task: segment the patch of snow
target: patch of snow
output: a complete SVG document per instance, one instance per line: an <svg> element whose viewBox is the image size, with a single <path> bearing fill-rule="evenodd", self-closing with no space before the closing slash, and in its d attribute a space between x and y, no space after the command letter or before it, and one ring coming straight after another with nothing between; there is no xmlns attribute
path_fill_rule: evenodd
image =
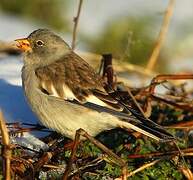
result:
<svg viewBox="0 0 193 180"><path fill-rule="evenodd" d="M47 148L49 148L47 144L46 144L42 141L37 138L31 134L26 132L27 133L22 133L24 134L20 137L11 137L11 143L15 144L19 144L20 145L28 148L38 152L42 150L45 151L49 149ZM30 154L34 152L33 151L29 151Z"/></svg>

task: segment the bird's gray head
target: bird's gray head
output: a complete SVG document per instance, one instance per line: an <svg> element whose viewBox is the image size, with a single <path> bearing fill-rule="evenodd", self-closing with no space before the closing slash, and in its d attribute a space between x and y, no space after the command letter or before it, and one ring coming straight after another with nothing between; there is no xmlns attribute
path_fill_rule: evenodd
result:
<svg viewBox="0 0 193 180"><path fill-rule="evenodd" d="M62 56L69 53L71 51L70 48L65 42L62 38L55 34L51 31L47 29L39 29L34 31L26 38L21 39L17 39L18 44L17 46L25 52L25 63L30 64L38 65L45 64L43 65L48 64L54 61L59 59Z"/></svg>

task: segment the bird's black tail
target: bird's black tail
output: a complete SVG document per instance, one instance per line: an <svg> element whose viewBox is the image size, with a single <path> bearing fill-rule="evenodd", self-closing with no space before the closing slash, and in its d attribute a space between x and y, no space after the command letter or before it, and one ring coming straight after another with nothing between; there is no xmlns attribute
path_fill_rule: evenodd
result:
<svg viewBox="0 0 193 180"><path fill-rule="evenodd" d="M151 120L143 116L142 114L135 110L129 107L126 107L128 111L132 114L130 117L131 118L130 120L124 119L124 121L126 121L131 124L135 126L141 130L143 130L144 134L146 133L146 135L151 137L157 140L162 141L170 141L175 140L175 137L165 130L165 128L160 125L159 125Z"/></svg>

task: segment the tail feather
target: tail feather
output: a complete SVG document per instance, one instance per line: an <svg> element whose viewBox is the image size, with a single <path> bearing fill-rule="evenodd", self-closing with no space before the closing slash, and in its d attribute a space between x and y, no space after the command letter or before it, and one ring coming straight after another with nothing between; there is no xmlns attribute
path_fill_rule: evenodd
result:
<svg viewBox="0 0 193 180"><path fill-rule="evenodd" d="M158 141L159 141L163 139L161 138L160 137L155 135L152 133L148 132L148 131L143 129L128 122L122 121L121 120L119 125L121 128L130 129L134 130L143 134L154 139Z"/></svg>
<svg viewBox="0 0 193 180"><path fill-rule="evenodd" d="M140 122L141 123L136 123L137 127L143 129L143 130L148 132L153 135L160 138L160 140L166 141L170 140L175 139L174 136L173 136L165 130L162 126L157 124L151 120L145 117L141 114L139 113L135 110L131 108L129 108L129 110L131 113L133 117L137 118Z"/></svg>
<svg viewBox="0 0 193 180"><path fill-rule="evenodd" d="M135 118L136 119L135 117L129 117L130 120L123 118L125 119L120 120L120 124L119 125L125 128L133 129L134 130L154 139L158 141L171 141L175 139L175 137L165 130L163 127L148 119L146 119L144 120L143 118L139 119L138 117L136 122Z"/></svg>
<svg viewBox="0 0 193 180"><path fill-rule="evenodd" d="M128 126L132 129L142 133L143 134L148 136L156 140L161 141L170 141L175 139L175 137L173 136L165 130L162 126L157 124L151 120L147 118L140 112L134 109L129 105L126 104L121 101L118 102L126 109L123 110L127 113L124 114L130 114L131 121L127 121L129 120L127 118L125 119L129 124L125 126ZM132 124L132 127L129 126L131 126Z"/></svg>

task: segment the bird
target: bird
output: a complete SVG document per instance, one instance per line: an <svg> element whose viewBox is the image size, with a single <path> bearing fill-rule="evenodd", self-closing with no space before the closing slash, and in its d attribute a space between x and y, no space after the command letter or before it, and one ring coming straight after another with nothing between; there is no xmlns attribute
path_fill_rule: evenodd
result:
<svg viewBox="0 0 193 180"><path fill-rule="evenodd" d="M85 60L75 53L65 41L58 35L48 29L38 29L34 31L26 38L19 39L15 40L19 49L23 50L24 64L22 68L22 84L24 93L31 108L43 125L73 140L78 129L83 129L90 135L94 137L103 131L113 129L118 127L126 129L132 129L158 141L167 141L173 139L173 136L165 130L162 126L157 124L151 120L140 116L136 117L134 113L117 100L111 96L105 88L105 82L101 77Z"/></svg>

